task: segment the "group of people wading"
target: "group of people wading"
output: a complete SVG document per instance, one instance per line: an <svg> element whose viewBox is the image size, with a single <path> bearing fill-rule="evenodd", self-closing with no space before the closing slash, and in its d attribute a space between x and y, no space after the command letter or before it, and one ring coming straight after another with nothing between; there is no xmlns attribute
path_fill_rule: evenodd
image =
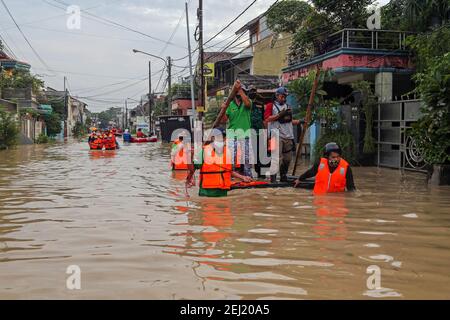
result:
<svg viewBox="0 0 450 320"><path fill-rule="evenodd" d="M234 85L229 98L222 106L217 122L226 122L226 130L218 128L214 129L216 134L210 135L199 152L191 157L192 148L189 142L185 141L186 136L180 135L173 144L171 155L172 170L189 170L186 180L186 186L191 187L195 185L194 172L200 169L199 188L199 196L222 197L237 183L273 186L287 185L297 187L301 185L303 181L314 177L314 194L349 191L355 190L352 171L349 164L342 157L342 150L336 143L332 142L326 144L322 159L299 177L292 179L287 174L296 146L294 138L294 125L298 125L301 121L293 119L292 110L286 100L288 92L283 86L277 89L273 100L263 106L256 103L257 90L253 87L245 88L238 79ZM268 182L254 180L252 173L252 163L257 174L257 178L263 178L262 167L259 150L253 150L260 148L259 140L256 148L252 147L250 136L251 129L257 130L256 139L268 139L267 147L271 156ZM262 129L266 129L267 135L261 135ZM280 183L276 183L278 172L280 177Z"/></svg>
<svg viewBox="0 0 450 320"><path fill-rule="evenodd" d="M89 136L88 141L91 150L114 150L119 149L119 145L116 139L116 134L115 129L110 130L100 131L94 128Z"/></svg>

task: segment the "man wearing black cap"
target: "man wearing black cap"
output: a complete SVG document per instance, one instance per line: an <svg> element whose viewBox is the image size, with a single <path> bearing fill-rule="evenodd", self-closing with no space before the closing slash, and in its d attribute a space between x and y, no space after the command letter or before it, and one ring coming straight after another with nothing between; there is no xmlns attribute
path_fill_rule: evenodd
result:
<svg viewBox="0 0 450 320"><path fill-rule="evenodd" d="M294 120L292 116L292 110L286 101L288 94L287 88L279 87L276 91L275 96L275 100L266 105L264 117L266 122L269 135L274 136L274 131L278 132L279 140L278 151L279 153L277 158L272 153L271 162L271 182L276 182L276 172L280 171L280 181L284 182L287 181L287 174L294 150L295 152L294 132L293 125L298 125L300 120Z"/></svg>
<svg viewBox="0 0 450 320"><path fill-rule="evenodd" d="M326 145L324 151L324 157L311 168L304 173L295 181L294 185L295 187L302 181L309 178L316 177L315 181L314 194L321 194L331 192L354 191L356 190L350 165L341 157L342 151L340 147L335 142L331 142Z"/></svg>

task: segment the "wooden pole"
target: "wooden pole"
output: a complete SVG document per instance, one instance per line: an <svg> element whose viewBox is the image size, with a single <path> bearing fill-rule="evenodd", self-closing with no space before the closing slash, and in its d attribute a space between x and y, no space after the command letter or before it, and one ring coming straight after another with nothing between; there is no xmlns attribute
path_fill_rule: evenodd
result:
<svg viewBox="0 0 450 320"><path fill-rule="evenodd" d="M308 106L307 107L307 111L305 119L305 121L303 124L302 130L297 149L295 162L292 175L296 175L296 170L301 153L301 151L305 134L308 128L308 126L311 120L312 115L312 111L311 111L313 103L314 103L314 99L318 84L320 73L320 68L317 64L316 71L316 73L309 100Z"/></svg>
<svg viewBox="0 0 450 320"><path fill-rule="evenodd" d="M217 128L219 125L222 119L225 114L228 107L232 101L235 97L238 91L236 84L234 84L230 93L226 100L221 106L221 108L217 117L213 124L212 128Z"/></svg>

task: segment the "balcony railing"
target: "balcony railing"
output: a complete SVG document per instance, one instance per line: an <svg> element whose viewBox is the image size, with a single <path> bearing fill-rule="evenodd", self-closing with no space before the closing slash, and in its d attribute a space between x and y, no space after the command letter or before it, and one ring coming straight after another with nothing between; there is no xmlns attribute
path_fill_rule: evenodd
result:
<svg viewBox="0 0 450 320"><path fill-rule="evenodd" d="M332 34L326 40L327 44L326 49L327 52L342 48L356 48L376 50L406 50L406 38L408 33L403 31L381 30L355 29L344 29L340 31Z"/></svg>
<svg viewBox="0 0 450 320"><path fill-rule="evenodd" d="M320 47L315 49L316 51L313 55L308 58L296 56L291 56L290 64L300 63L321 55L341 49L352 49L390 51L397 52L406 50L406 37L412 33L402 31L384 30L354 29L348 28L331 34L321 43Z"/></svg>

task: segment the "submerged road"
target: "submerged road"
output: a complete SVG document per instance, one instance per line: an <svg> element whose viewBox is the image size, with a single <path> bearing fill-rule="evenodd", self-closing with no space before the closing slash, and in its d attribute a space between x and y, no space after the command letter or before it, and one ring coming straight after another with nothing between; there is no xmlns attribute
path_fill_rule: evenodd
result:
<svg viewBox="0 0 450 320"><path fill-rule="evenodd" d="M226 198L198 198L196 189L190 189L191 197L185 198L184 173L172 174L169 169L169 147L158 143L124 146L118 151L89 151L86 143L70 143L46 146L34 145L0 152L0 299L54 298L230 299L280 298L304 299L427 298L450 299L450 187L429 188L423 174L376 168L354 168L355 182L359 190L355 193L314 198L308 190L280 189L235 190ZM81 269L81 290L68 290L66 270L73 264ZM380 270L380 287L371 287L367 280L373 273L371 265Z"/></svg>

